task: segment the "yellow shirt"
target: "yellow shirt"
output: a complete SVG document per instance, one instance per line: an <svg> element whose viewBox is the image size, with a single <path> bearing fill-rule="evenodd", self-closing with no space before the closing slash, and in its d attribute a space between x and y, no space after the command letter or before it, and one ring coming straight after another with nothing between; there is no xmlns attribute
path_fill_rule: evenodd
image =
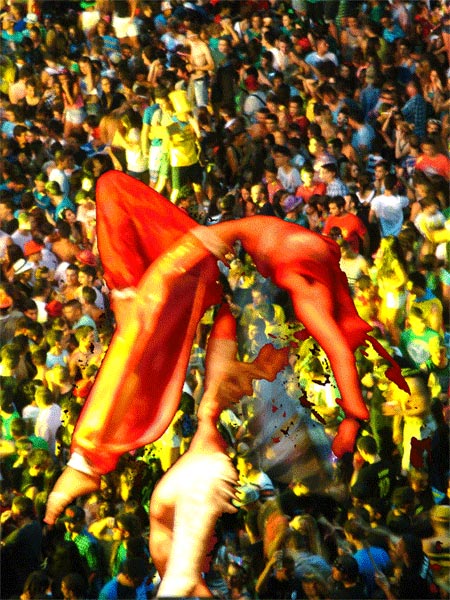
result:
<svg viewBox="0 0 450 600"><path fill-rule="evenodd" d="M175 167L190 166L198 162L198 151L196 141L197 139L193 127L189 122L185 122L174 120L167 128L169 139L169 144L170 164Z"/></svg>

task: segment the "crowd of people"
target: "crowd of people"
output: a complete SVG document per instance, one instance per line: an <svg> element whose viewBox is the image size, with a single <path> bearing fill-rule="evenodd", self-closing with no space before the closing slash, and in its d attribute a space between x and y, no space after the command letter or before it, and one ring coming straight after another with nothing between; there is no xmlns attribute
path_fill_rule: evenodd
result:
<svg viewBox="0 0 450 600"><path fill-rule="evenodd" d="M357 366L370 419L362 424L354 452L337 459L329 449L344 416L336 383L326 354L311 337L303 339L288 295L259 273L241 243L229 265L220 264L222 286L238 328L239 360L253 362L265 344L291 345L289 364L274 382L262 381L232 409L221 413L219 428L239 475L234 514L224 514L216 526L217 541L203 580L218 598L403 599L448 597L450 556L448 355L450 300L449 251L449 206L450 2L384 0L199 0L191 2L146 0L0 1L2 52L0 59L0 436L1 598L35 599L148 598L157 596L159 577L148 551L150 497L158 481L187 450L198 425L196 414L203 392L206 346L217 309L208 310L198 327L178 412L160 440L122 458L117 469L102 477L101 489L69 506L53 528L42 527L47 497L68 461L73 431L117 325L97 248L95 191L98 178L109 169L123 171L159 192L203 226L261 214L283 219L335 240L358 314L373 327L372 334L401 366L411 394L402 391L385 376L389 364L370 346L357 353Z"/></svg>

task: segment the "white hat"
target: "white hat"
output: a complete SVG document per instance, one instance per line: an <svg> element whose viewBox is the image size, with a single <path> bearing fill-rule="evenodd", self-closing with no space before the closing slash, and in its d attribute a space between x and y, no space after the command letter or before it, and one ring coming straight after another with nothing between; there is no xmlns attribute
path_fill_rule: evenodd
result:
<svg viewBox="0 0 450 600"><path fill-rule="evenodd" d="M28 13L25 18L24 21L27 23L31 23L35 24L38 23L38 16L34 13Z"/></svg>
<svg viewBox="0 0 450 600"><path fill-rule="evenodd" d="M167 10L171 10L172 8L171 3L168 1L163 1L161 4L161 12L163 12Z"/></svg>
<svg viewBox="0 0 450 600"><path fill-rule="evenodd" d="M33 270L33 266L30 262L23 258L20 259L19 259L13 264L13 268L15 275L17 275L25 273L26 271Z"/></svg>

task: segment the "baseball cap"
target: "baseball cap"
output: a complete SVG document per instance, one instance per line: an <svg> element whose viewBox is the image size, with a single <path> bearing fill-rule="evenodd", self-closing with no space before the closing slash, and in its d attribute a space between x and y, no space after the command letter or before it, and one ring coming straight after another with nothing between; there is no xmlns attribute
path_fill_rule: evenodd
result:
<svg viewBox="0 0 450 600"><path fill-rule="evenodd" d="M77 260L85 265L93 266L97 266L97 260L94 254L89 250L83 250L75 256Z"/></svg>
<svg viewBox="0 0 450 600"><path fill-rule="evenodd" d="M44 306L47 313L51 318L60 317L62 314L62 310L63 306L62 303L57 300L52 300Z"/></svg>
<svg viewBox="0 0 450 600"><path fill-rule="evenodd" d="M38 17L36 14L32 13L28 13L25 18L24 20L26 23L30 23L34 24L38 23Z"/></svg>
<svg viewBox="0 0 450 600"><path fill-rule="evenodd" d="M44 245L40 244L34 240L29 240L31 241L26 242L24 246L24 256L27 257L33 254L40 252L44 247Z"/></svg>

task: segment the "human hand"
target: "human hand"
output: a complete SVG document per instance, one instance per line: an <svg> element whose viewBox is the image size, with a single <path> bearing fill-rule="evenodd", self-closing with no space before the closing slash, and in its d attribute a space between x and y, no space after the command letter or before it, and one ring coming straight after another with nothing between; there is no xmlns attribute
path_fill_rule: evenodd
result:
<svg viewBox="0 0 450 600"><path fill-rule="evenodd" d="M85 495L100 488L100 476L86 474L71 467L67 466L57 481L53 489L48 498L44 522L52 526L63 510L79 496Z"/></svg>
<svg viewBox="0 0 450 600"><path fill-rule="evenodd" d="M380 571L375 571L375 583L384 591L390 590L390 586L388 578Z"/></svg>
<svg viewBox="0 0 450 600"><path fill-rule="evenodd" d="M400 415L402 411L400 405L394 402L386 402L382 404L382 412L384 416L391 416Z"/></svg>
<svg viewBox="0 0 450 600"><path fill-rule="evenodd" d="M403 439L403 437L401 431L399 431L393 433L393 440L394 444L398 446L399 445L402 443Z"/></svg>
<svg viewBox="0 0 450 600"><path fill-rule="evenodd" d="M2 524L3 525L6 521L10 519L12 515L12 511L11 510L7 510L2 513L0 517L0 524Z"/></svg>
<svg viewBox="0 0 450 600"><path fill-rule="evenodd" d="M283 551L281 550L276 550L272 555L269 560L270 565L281 565L282 563L283 555Z"/></svg>

